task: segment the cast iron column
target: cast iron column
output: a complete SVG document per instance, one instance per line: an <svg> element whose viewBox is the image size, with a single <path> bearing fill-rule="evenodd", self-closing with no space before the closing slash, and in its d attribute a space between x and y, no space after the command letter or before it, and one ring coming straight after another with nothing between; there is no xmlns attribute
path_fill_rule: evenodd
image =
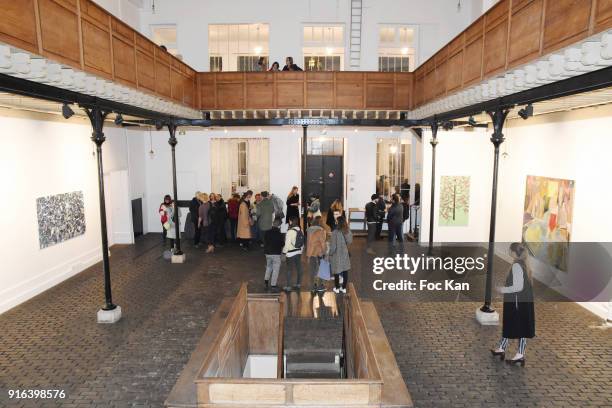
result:
<svg viewBox="0 0 612 408"><path fill-rule="evenodd" d="M99 196L100 215L102 250L102 257L104 276L105 305L101 309L106 311L113 310L117 307L112 301L112 296L110 272L108 242L106 216L103 167L102 152L102 145L105 141L105 137L103 131L103 125L106 117L110 112L101 109L96 106L92 108L84 108L90 120L93 129L91 140L96 144L97 156Z"/></svg>
<svg viewBox="0 0 612 408"><path fill-rule="evenodd" d="M182 255L180 236L180 220L178 208L177 185L176 167L175 148L178 142L176 138L176 132L177 126L172 123L168 123L167 125L170 135L168 142L171 146L172 164L173 190L173 203L174 208L173 215L173 219L175 226L175 230L176 236L175 241L176 251L173 253L176 255Z"/></svg>
<svg viewBox="0 0 612 408"><path fill-rule="evenodd" d="M494 111L487 112L492 119L493 129L493 133L490 139L494 146L494 159L491 206L489 241L488 246L486 279L485 294L485 300L484 304L480 310L486 313L494 312L491 306L492 290L492 278L494 258L496 219L497 191L499 159L499 147L504 141L504 137L502 133L504 122L510 110L499 108Z"/></svg>
<svg viewBox="0 0 612 408"><path fill-rule="evenodd" d="M431 255L433 251L434 211L435 194L436 176L436 147L438 143L437 135L438 127L438 123L434 121L430 125L432 133L432 138L430 142L432 149L432 156L431 179L430 204L429 234L429 246L428 253Z"/></svg>
<svg viewBox="0 0 612 408"><path fill-rule="evenodd" d="M301 170L301 187L302 207L303 229L303 234L306 235L307 223L307 200L305 187L306 185L306 171L307 149L308 125L302 125L303 129L302 147Z"/></svg>

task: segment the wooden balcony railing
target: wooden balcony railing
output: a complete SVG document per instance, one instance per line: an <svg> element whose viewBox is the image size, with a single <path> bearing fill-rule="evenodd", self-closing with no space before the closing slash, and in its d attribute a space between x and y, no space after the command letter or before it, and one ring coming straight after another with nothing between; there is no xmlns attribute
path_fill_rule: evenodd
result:
<svg viewBox="0 0 612 408"><path fill-rule="evenodd" d="M612 27L612 0L502 0L420 66L415 72L414 93L414 108L418 107L438 98L458 91L510 69L531 61L597 33Z"/></svg>
<svg viewBox="0 0 612 408"><path fill-rule="evenodd" d="M86 72L193 108L197 108L195 81L196 71L143 36L113 16L90 0L0 0L0 9L2 13L0 20L0 41Z"/></svg>
<svg viewBox="0 0 612 408"><path fill-rule="evenodd" d="M197 78L201 110L283 109L335 109L358 110L410 110L412 99L413 73L356 72L345 72L234 72L198 73Z"/></svg>

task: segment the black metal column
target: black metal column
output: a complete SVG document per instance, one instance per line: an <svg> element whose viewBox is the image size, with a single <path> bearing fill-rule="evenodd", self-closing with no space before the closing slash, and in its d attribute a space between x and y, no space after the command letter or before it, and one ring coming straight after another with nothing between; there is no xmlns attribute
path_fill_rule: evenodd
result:
<svg viewBox="0 0 612 408"><path fill-rule="evenodd" d="M434 211L435 197L436 175L436 147L438 143L437 135L438 127L438 123L434 121L430 125L432 133L432 138L430 142L432 149L431 180L430 203L429 235L429 240L428 253L432 254L433 250L434 222Z"/></svg>
<svg viewBox="0 0 612 408"><path fill-rule="evenodd" d="M105 202L104 179L102 153L102 145L105 141L105 137L103 131L103 125L106 117L110 112L104 111L100 108L96 106L92 108L84 108L90 120L92 127L92 135L91 140L96 144L97 156L99 196L100 216L102 251L102 255L104 278L105 304L101 309L106 311L113 310L117 307L112 300L112 295L110 271L106 214Z"/></svg>
<svg viewBox="0 0 612 408"><path fill-rule="evenodd" d="M177 191L176 161L175 154L175 148L178 142L176 138L176 132L177 126L172 123L168 123L167 125L170 135L168 142L171 146L172 166L173 188L173 209L174 207L173 215L175 227L175 231L176 235L175 242L176 251L173 253L176 255L182 255L180 236L180 222Z"/></svg>
<svg viewBox="0 0 612 408"><path fill-rule="evenodd" d="M480 311L487 313L495 312L491 306L492 292L492 279L494 258L496 221L497 191L498 179L499 155L499 147L504 141L504 137L502 133L504 122L510 110L501 108L488 112L492 120L493 128L493 133L490 139L494 146L494 160L491 204L490 225L487 261L486 283L485 290L485 301Z"/></svg>
<svg viewBox="0 0 612 408"><path fill-rule="evenodd" d="M302 125L303 130L302 145L301 172L301 192L302 202L301 204L302 208L303 228L303 232L306 236L307 222L307 213L308 199L305 188L306 184L306 169L307 153L308 125L304 124L306 125Z"/></svg>

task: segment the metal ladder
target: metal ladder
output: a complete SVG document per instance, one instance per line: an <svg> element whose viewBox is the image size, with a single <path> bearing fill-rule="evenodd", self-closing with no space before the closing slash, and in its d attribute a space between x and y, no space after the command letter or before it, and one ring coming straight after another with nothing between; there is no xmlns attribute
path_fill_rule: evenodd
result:
<svg viewBox="0 0 612 408"><path fill-rule="evenodd" d="M361 64L361 47L362 25L363 8L362 7L362 0L350 0L351 2L350 40L350 69L359 69Z"/></svg>

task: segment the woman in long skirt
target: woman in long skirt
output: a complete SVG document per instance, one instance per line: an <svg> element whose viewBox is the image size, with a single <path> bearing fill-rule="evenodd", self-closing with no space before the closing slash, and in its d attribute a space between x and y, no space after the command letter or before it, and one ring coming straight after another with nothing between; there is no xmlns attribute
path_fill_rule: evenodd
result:
<svg viewBox="0 0 612 408"><path fill-rule="evenodd" d="M518 339L519 343L517 352L513 358L505 361L509 364L514 365L518 364L525 366L525 357L526 339L535 337L535 315L533 299L533 293L529 271L526 263L527 251L523 244L513 243L510 247L510 254L514 260L506 280L505 286L496 289L504 295L502 337L497 347L490 350L493 356L499 356L501 361L505 359L505 353L510 339Z"/></svg>

